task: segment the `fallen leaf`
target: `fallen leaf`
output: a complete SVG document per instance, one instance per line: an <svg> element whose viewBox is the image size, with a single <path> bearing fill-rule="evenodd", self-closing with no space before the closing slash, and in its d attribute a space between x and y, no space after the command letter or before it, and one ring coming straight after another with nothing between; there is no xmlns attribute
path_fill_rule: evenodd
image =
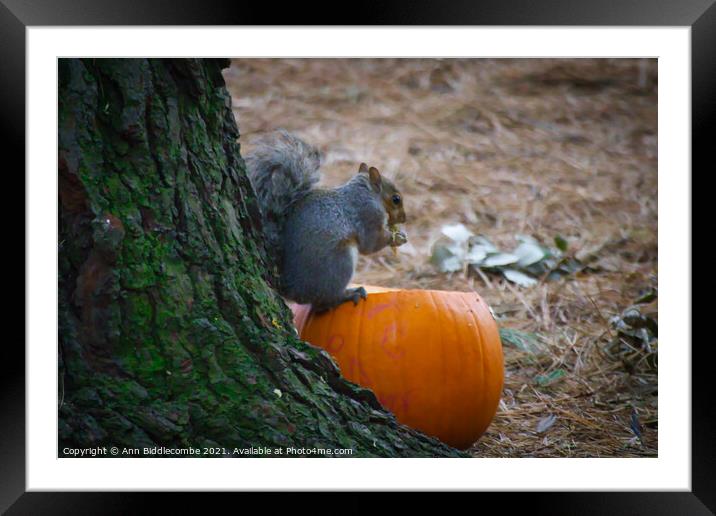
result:
<svg viewBox="0 0 716 516"><path fill-rule="evenodd" d="M467 242L470 237L474 234L468 230L462 223L456 223L458 224L445 225L441 228L441 232L446 236L452 240L456 242L461 243Z"/></svg>
<svg viewBox="0 0 716 516"><path fill-rule="evenodd" d="M546 375L537 375L535 378L536 383L541 386L547 386L566 376L566 372L562 368L557 369Z"/></svg>
<svg viewBox="0 0 716 516"><path fill-rule="evenodd" d="M568 243L567 242L562 236L558 235L557 234L554 238L555 245L556 245L558 249L562 252L566 252L568 247Z"/></svg>
<svg viewBox="0 0 716 516"><path fill-rule="evenodd" d="M483 261L481 265L486 268L493 267L498 267L513 264L518 262L519 258L513 254L509 253L505 253L497 252L498 253L493 253L487 256L487 258Z"/></svg>
<svg viewBox="0 0 716 516"><path fill-rule="evenodd" d="M552 414L541 419L537 424L536 429L537 433L542 433L549 429L556 422L557 416Z"/></svg>
<svg viewBox="0 0 716 516"><path fill-rule="evenodd" d="M542 355L545 351L545 347L541 343L542 337L538 334L526 332L519 330L507 328L500 328L499 332L502 342L512 345L521 350L536 355Z"/></svg>
<svg viewBox="0 0 716 516"><path fill-rule="evenodd" d="M523 273L513 269L503 269L503 274L508 280L519 285L523 287L529 287L533 286L537 284L537 280Z"/></svg>
<svg viewBox="0 0 716 516"><path fill-rule="evenodd" d="M521 267L526 267L542 260L549 255L539 244L533 242L525 241L518 246L512 253L519 258L517 264Z"/></svg>

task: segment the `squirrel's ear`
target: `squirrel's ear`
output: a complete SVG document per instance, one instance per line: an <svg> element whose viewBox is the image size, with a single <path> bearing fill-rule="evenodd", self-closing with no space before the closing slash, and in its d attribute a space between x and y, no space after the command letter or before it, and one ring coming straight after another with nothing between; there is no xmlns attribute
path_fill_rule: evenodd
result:
<svg viewBox="0 0 716 516"><path fill-rule="evenodd" d="M368 171L370 179L371 184L375 190L379 192L382 187L382 179L379 171L375 167L371 167Z"/></svg>
<svg viewBox="0 0 716 516"><path fill-rule="evenodd" d="M363 163L360 164L359 169L359 173L368 173L368 168L367 164L363 162Z"/></svg>

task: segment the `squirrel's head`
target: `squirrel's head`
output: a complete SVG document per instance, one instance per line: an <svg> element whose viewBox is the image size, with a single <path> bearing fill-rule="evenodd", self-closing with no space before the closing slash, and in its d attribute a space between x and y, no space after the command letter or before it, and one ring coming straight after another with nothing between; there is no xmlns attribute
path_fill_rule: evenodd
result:
<svg viewBox="0 0 716 516"><path fill-rule="evenodd" d="M391 181L381 176L380 172L374 167L368 167L366 163L361 163L359 169L359 173L368 175L371 187L376 193L380 194L383 205L388 215L388 224L393 225L407 222L405 214L402 195Z"/></svg>

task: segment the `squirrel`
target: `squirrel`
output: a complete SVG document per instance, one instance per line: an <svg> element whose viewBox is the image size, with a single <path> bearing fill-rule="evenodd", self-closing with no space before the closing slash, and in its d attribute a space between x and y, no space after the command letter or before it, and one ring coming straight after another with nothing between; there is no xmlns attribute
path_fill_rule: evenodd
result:
<svg viewBox="0 0 716 516"><path fill-rule="evenodd" d="M263 138L245 160L249 179L256 193L261 213L267 251L278 267L279 277L277 289L284 298L302 304L311 304L313 312L322 313L348 301L357 304L368 295L363 287L347 288L355 271L358 254L372 254L388 246L397 247L407 242L407 235L396 227L406 221L402 195L392 182L381 175L377 168L361 163L357 174L344 184L332 189L318 188L322 156L318 150L284 129Z"/></svg>

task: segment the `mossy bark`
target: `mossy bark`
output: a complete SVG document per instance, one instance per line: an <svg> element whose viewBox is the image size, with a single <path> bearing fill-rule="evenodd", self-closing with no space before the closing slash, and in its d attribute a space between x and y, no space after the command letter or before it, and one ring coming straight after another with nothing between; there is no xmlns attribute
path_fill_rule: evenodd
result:
<svg viewBox="0 0 716 516"><path fill-rule="evenodd" d="M327 354L297 339L288 308L270 286L275 279L268 267L262 242L259 214L240 154L239 135L221 72L226 60L61 59L59 69L59 448L92 446L192 448L211 447L225 448L229 456L235 447L351 448L354 456L460 456L457 451L401 425L380 406L372 392L345 381Z"/></svg>

